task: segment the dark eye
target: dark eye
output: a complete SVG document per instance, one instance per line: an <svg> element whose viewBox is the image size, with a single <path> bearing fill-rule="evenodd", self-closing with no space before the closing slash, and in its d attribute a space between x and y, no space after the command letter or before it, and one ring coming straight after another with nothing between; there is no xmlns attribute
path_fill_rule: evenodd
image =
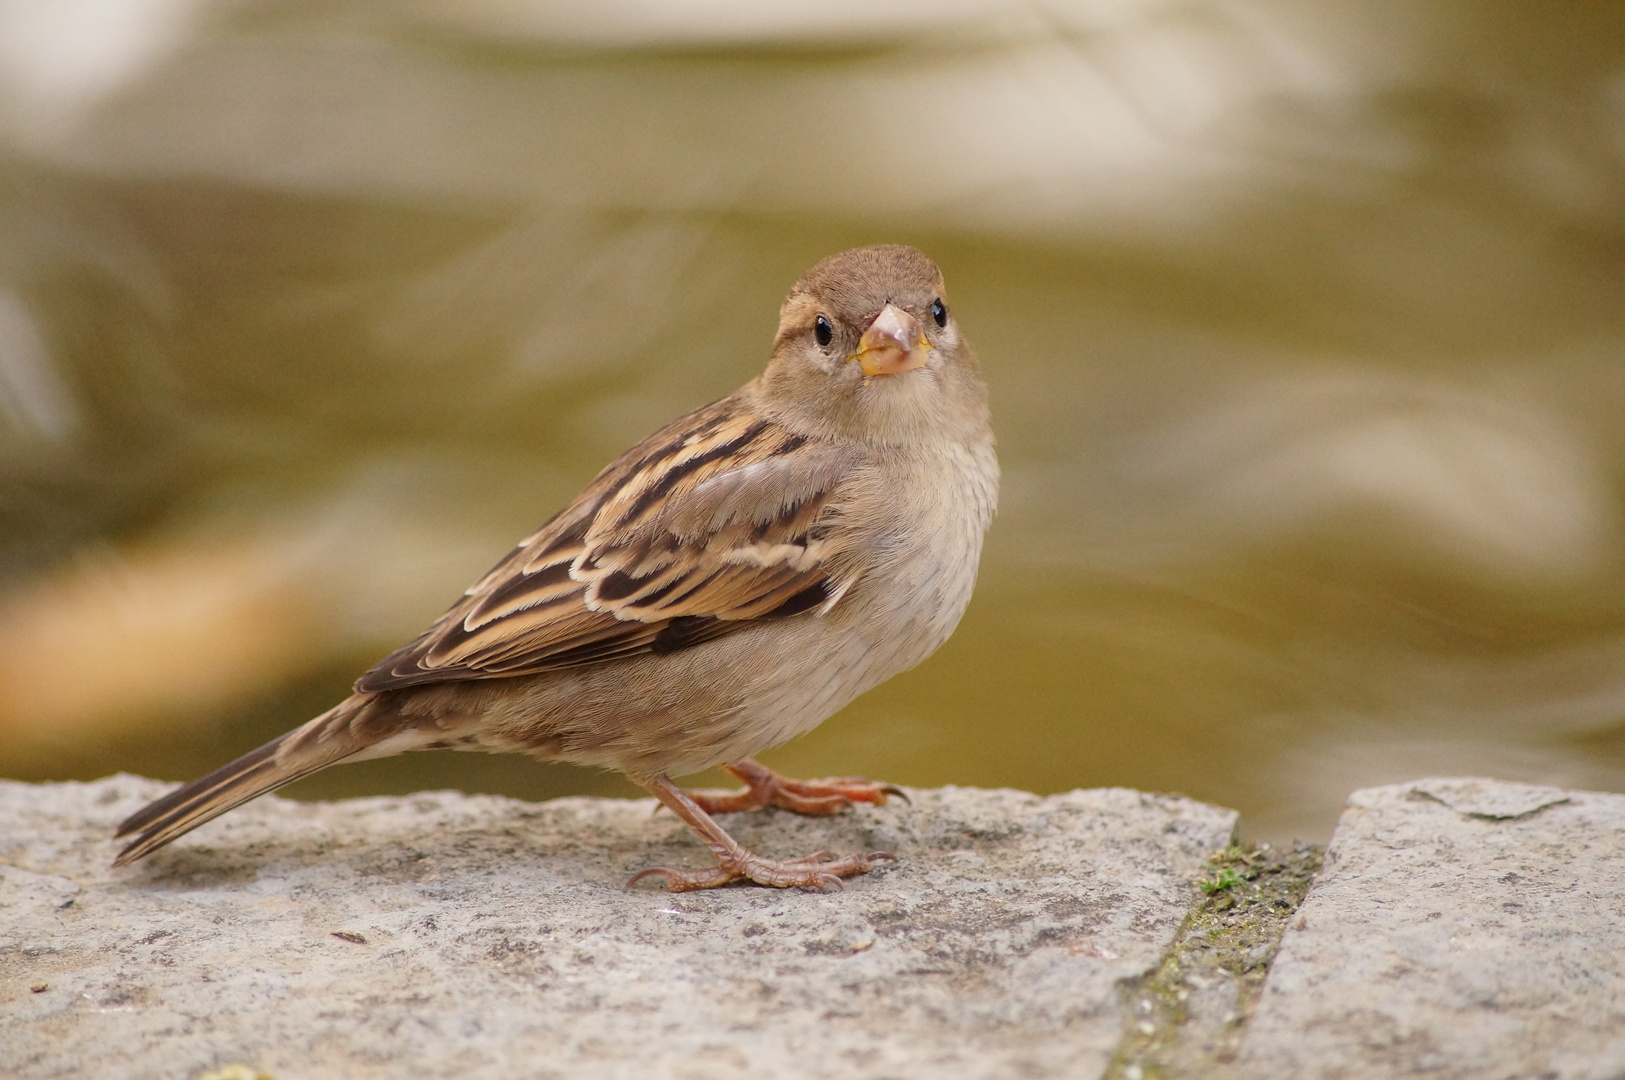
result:
<svg viewBox="0 0 1625 1080"><path fill-rule="evenodd" d="M824 315L820 314L815 318L814 330L815 338L819 346L828 346L832 340L833 330L830 322Z"/></svg>
<svg viewBox="0 0 1625 1080"><path fill-rule="evenodd" d="M941 300L939 299L933 301L931 308L931 315L939 328L945 327L947 320L947 310Z"/></svg>

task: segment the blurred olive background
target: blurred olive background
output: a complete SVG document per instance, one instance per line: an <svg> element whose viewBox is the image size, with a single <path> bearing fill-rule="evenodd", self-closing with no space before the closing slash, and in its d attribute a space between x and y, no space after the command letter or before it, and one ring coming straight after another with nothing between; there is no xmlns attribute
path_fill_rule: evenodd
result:
<svg viewBox="0 0 1625 1080"><path fill-rule="evenodd" d="M975 602L945 650L766 759L789 772L1056 790L1110 784L1180 792L1242 809L1250 836L1324 838L1351 787L1447 772L1625 791L1625 5L1596 1L900 0L896 3L632 0L6 0L0 3L0 776L84 779L123 769L179 780L204 772L322 710L629 444L675 415L730 391L763 364L784 290L815 259L856 243L909 241L936 257L991 385L1006 481ZM633 791L620 778L515 758L432 753L334 770L289 790L313 798L450 786L531 797Z"/></svg>

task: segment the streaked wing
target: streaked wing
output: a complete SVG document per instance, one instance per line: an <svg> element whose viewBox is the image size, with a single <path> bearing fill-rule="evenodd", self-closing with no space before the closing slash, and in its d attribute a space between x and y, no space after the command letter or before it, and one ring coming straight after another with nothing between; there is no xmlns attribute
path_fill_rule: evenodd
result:
<svg viewBox="0 0 1625 1080"><path fill-rule="evenodd" d="M741 628L754 619L782 617L837 602L855 577L827 525L836 488L862 460L859 450L809 442L743 408L737 394L690 414L640 443L601 473L573 503L514 550L418 639L387 658L355 683L357 691L374 692L432 682L518 676L650 652L675 651Z"/></svg>

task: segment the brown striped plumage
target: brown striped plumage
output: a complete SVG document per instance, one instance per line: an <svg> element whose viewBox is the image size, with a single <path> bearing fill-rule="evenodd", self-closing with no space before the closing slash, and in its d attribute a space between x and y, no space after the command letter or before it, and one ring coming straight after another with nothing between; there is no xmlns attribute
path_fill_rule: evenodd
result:
<svg viewBox="0 0 1625 1080"><path fill-rule="evenodd" d="M805 450L807 441L779 424L740 413L732 396L689 415L644 440L599 475L572 505L525 540L418 639L390 656L356 682L357 690L375 693L424 683L523 675L694 644L741 627L749 620L787 616L838 600L852 578L832 579L824 560L841 542L815 523L836 485L859 461L859 454L835 445Z"/></svg>
<svg viewBox="0 0 1625 1080"><path fill-rule="evenodd" d="M882 802L897 789L851 780L805 783L783 779L751 760L751 755L812 727L855 695L930 655L951 632L971 593L983 532L994 509L997 475L983 389L972 354L945 310L937 267L912 248L881 246L833 255L803 277L785 302L771 361L759 379L649 436L600 473L570 505L519 545L423 634L360 677L352 696L293 732L148 806L120 825L119 836L136 834L116 862L132 862L245 800L332 764L430 748L510 751L619 769L644 785L698 832L720 859L711 872L658 871L673 889L709 887L742 877L768 885L819 885L868 869L875 856L775 863L741 849L705 812L775 804L806 812L831 812L854 801ZM743 794L683 793L668 778L721 762L749 785Z"/></svg>

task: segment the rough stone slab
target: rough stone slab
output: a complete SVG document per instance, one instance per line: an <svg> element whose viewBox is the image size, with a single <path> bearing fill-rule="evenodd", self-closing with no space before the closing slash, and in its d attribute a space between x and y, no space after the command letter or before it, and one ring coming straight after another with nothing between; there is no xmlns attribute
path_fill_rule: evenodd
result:
<svg viewBox="0 0 1625 1080"><path fill-rule="evenodd" d="M269 797L243 807L131 869L109 870L111 826L165 786L128 775L86 784L0 786L0 1076L190 1077L238 1061L288 1080L301 1077L1000 1077L1101 1074L1123 1029L1117 985L1155 966L1196 896L1207 853L1230 839L1234 813L1186 800L1111 788L1052 796L956 788L911 792L914 801L817 820L773 811L724 819L742 842L770 854L890 849L903 859L831 893L740 888L678 895L623 885L630 872L652 864L702 866L709 857L669 815L652 816L653 801L570 799L541 804L449 793L307 805Z"/></svg>
<svg viewBox="0 0 1625 1080"><path fill-rule="evenodd" d="M1243 1048L1239 1075L1300 1080L1367 1077L1614 1080L1625 1078L1625 796L1468 779L1421 781L1354 792L1327 851L1324 868L1283 940Z"/></svg>
<svg viewBox="0 0 1625 1080"><path fill-rule="evenodd" d="M1527 816L1547 807L1569 801L1569 793L1557 788L1475 778L1460 779L1427 779L1408 785L1413 793L1430 798L1464 815L1494 820L1511 820Z"/></svg>

